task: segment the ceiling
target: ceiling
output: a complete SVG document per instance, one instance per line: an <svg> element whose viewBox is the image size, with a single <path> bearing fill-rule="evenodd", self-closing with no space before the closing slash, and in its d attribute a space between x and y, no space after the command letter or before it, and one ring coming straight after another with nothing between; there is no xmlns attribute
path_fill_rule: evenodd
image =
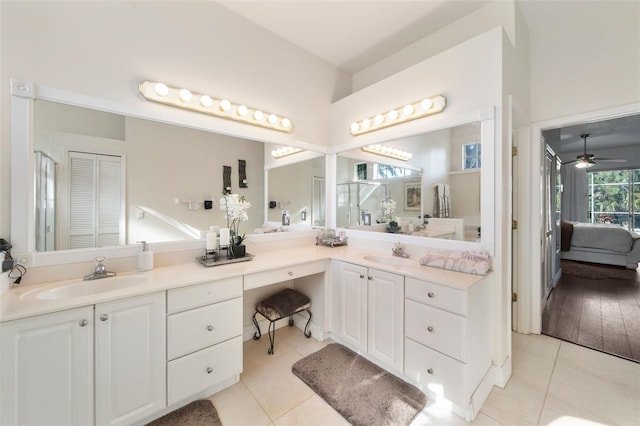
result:
<svg viewBox="0 0 640 426"><path fill-rule="evenodd" d="M350 74L356 73L376 63L384 58L477 10L491 2L486 0L278 0L223 0L217 2L239 15ZM561 152L581 151L583 144L582 133L591 133L587 146L592 149L604 149L619 146L640 144L640 117L594 122L561 129ZM580 8L589 7L589 2L562 0L517 0L531 36L543 31L552 22L575 14Z"/></svg>

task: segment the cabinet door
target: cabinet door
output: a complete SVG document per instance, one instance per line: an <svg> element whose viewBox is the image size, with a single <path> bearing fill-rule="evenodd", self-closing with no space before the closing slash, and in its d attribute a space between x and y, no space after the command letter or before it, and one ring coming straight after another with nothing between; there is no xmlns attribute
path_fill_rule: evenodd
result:
<svg viewBox="0 0 640 426"><path fill-rule="evenodd" d="M378 360L400 372L403 372L403 334L404 276L398 275L374 269L369 269L368 280L368 347L367 352Z"/></svg>
<svg viewBox="0 0 640 426"><path fill-rule="evenodd" d="M93 423L93 306L89 306L0 324L2 356L1 360L0 413L0 425L87 425Z"/></svg>
<svg viewBox="0 0 640 426"><path fill-rule="evenodd" d="M340 262L339 267L338 290L339 294L338 336L348 343L364 351L368 350L367 349L367 267Z"/></svg>
<svg viewBox="0 0 640 426"><path fill-rule="evenodd" d="M163 409L166 405L166 303L165 292L96 305L95 314L96 334L95 338L96 374L96 424L101 425L131 424Z"/></svg>

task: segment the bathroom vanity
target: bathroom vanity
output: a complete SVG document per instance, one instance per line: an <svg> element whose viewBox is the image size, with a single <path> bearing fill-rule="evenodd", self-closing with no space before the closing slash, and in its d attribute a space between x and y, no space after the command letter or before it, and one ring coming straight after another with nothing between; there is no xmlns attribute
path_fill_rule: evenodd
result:
<svg viewBox="0 0 640 426"><path fill-rule="evenodd" d="M147 422L196 399L206 397L238 382L242 367L242 341L250 338L250 323L244 314L253 292L270 290L277 285L295 287L312 298L314 337L322 340L329 337L354 349L395 374L419 386L430 398L451 400L456 413L470 420L475 416L491 387L491 344L487 298L490 294L491 274L483 277L420 266L417 261L350 247L306 246L260 253L252 261L205 269L196 262L158 268L149 272L123 275L101 280L99 291L88 295L79 290L87 282L71 281L17 287L0 297L0 331L2 338L2 389L0 394L1 424L67 423L82 424L134 424ZM446 388L444 394L433 393L434 383ZM102 287L112 282L113 290ZM424 331L434 326L437 333Z"/></svg>

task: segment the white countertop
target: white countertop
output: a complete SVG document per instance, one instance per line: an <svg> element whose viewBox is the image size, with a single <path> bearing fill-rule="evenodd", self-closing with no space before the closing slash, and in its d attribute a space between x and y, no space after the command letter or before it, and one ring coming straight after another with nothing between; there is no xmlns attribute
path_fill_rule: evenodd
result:
<svg viewBox="0 0 640 426"><path fill-rule="evenodd" d="M0 297L0 322L12 320L136 296L202 283L297 265L317 261L334 259L362 265L455 288L461 290L466 290L486 277L430 267L421 266L416 259L407 260L406 265L397 266L369 260L364 257L368 255L381 255L391 257L390 252L368 251L347 246L336 247L316 246L309 246L258 253L251 261L241 262L206 268L194 258L193 262L157 268L151 271L120 274L113 278L106 278L102 280L116 280L120 277L141 277L129 286L115 290L75 297L45 300L38 299L34 296L44 290L82 281L82 277L77 279L14 287Z"/></svg>

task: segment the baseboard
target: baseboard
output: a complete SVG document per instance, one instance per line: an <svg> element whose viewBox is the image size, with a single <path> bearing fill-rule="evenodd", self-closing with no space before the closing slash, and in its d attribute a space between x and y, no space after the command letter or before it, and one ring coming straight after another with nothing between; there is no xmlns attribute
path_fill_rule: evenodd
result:
<svg viewBox="0 0 640 426"><path fill-rule="evenodd" d="M499 387L504 388L508 382L512 374L512 358L508 357L500 368L494 365L492 368L494 373L494 384Z"/></svg>
<svg viewBox="0 0 640 426"><path fill-rule="evenodd" d="M493 365L487 372L473 394L472 394L470 403L466 411L465 420L471 422L475 419L489 395L494 386L495 374Z"/></svg>

